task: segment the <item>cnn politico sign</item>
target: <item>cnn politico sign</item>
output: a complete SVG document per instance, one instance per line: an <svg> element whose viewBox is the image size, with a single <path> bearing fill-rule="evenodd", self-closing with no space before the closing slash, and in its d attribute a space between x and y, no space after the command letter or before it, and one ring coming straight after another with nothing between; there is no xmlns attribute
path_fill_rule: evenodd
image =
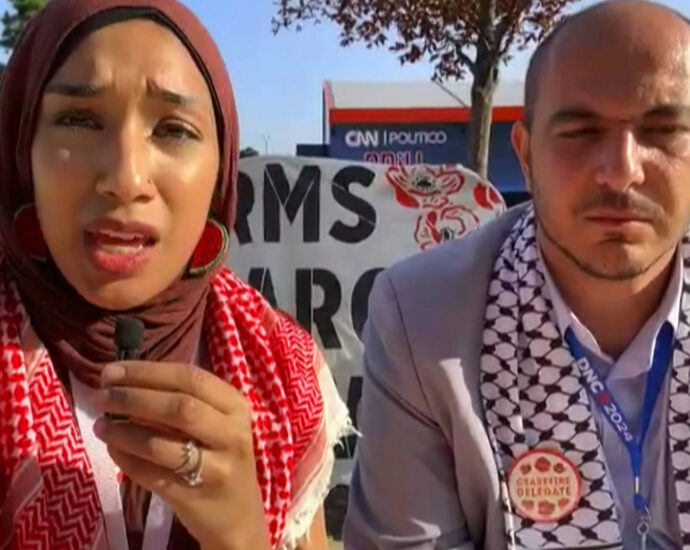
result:
<svg viewBox="0 0 690 550"><path fill-rule="evenodd" d="M461 163L464 158L465 147L463 146L465 129L462 124L419 124L415 125L370 125L353 127L336 125L331 128L330 145L330 156L334 158L392 165L435 164Z"/></svg>
<svg viewBox="0 0 690 550"><path fill-rule="evenodd" d="M345 142L348 147L353 148L377 148L381 146L392 146L396 145L405 146L442 145L448 142L448 133L444 131L399 131L377 130L351 130L345 134Z"/></svg>

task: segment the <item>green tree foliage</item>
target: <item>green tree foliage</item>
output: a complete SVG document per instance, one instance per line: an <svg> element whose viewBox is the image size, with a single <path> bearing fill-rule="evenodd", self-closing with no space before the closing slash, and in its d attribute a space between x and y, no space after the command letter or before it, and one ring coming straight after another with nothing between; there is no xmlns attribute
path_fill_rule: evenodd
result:
<svg viewBox="0 0 690 550"><path fill-rule="evenodd" d="M426 58L433 63L434 77L438 79L471 77L472 85L472 127L468 155L468 166L483 176L487 174L492 105L500 65L510 59L511 53L542 39L560 17L567 6L578 0L277 0L277 12L273 20L274 32L291 27L298 29L306 21L331 21L339 27L341 45L346 46L358 41L370 47L387 46L404 63L413 63Z"/></svg>
<svg viewBox="0 0 690 550"><path fill-rule="evenodd" d="M240 152L240 158L245 158L259 156L259 152L255 149L251 147L243 148Z"/></svg>
<svg viewBox="0 0 690 550"><path fill-rule="evenodd" d="M11 6L11 10L4 13L2 17L2 33L0 37L0 46L10 52L15 46L22 31L28 22L47 2L47 0L8 0Z"/></svg>

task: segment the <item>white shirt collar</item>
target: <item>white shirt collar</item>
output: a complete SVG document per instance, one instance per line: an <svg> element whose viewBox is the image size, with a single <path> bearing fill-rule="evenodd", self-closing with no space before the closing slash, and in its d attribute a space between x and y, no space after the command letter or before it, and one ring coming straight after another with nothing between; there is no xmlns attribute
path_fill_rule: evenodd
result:
<svg viewBox="0 0 690 550"><path fill-rule="evenodd" d="M662 325L668 321L676 332L678 326L683 285L683 262L680 250L675 255L673 271L667 289L659 306L616 362L604 353L591 332L576 316L564 300L544 260L539 247L539 259L545 278L545 290L552 303L553 311L561 336L565 335L567 328L572 327L576 337L583 346L612 366L607 376L614 378L631 378L648 370L652 360L656 336Z"/></svg>

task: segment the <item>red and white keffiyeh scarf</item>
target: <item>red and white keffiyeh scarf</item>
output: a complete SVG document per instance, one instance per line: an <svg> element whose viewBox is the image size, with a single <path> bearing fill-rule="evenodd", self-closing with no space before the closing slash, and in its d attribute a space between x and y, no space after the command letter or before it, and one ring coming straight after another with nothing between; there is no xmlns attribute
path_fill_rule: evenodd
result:
<svg viewBox="0 0 690 550"><path fill-rule="evenodd" d="M328 369L310 336L286 315L274 311L259 293L225 270L213 280L205 320L205 335L214 374L236 387L252 405L256 468L273 547L291 547L305 534L327 490L333 463L332 445L350 428L346 409L338 397ZM93 473L70 401L47 352L33 333L15 286L5 274L0 275L0 550L57 550L108 549L102 514ZM169 548L178 548L172 537Z"/></svg>

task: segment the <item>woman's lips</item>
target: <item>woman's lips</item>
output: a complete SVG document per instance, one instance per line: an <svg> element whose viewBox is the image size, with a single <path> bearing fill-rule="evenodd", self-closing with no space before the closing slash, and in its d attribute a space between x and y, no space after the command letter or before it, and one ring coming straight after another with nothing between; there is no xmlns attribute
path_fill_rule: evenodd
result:
<svg viewBox="0 0 690 550"><path fill-rule="evenodd" d="M157 235L151 227L139 224L127 223L110 220L105 220L88 227L84 233L84 239L87 256L96 269L107 274L122 277L132 276L150 259L153 248L157 240Z"/></svg>

